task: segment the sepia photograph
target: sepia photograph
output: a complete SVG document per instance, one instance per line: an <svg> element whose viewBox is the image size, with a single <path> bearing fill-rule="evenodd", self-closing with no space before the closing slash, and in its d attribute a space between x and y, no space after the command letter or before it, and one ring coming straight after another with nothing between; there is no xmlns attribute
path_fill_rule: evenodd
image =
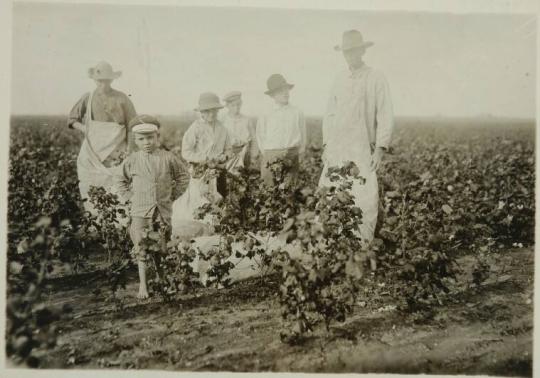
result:
<svg viewBox="0 0 540 378"><path fill-rule="evenodd" d="M537 6L510 12L425 10L258 6L256 1L233 4L177 4L14 1L10 6L10 60L6 152L5 241L2 254L5 258L5 365L11 373L33 369L102 374L121 371L332 373L533 376L533 340L537 73Z"/></svg>

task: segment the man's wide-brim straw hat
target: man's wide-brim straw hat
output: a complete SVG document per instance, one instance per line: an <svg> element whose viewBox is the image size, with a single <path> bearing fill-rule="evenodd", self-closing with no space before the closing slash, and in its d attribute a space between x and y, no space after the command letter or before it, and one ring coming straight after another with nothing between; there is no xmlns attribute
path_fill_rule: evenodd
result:
<svg viewBox="0 0 540 378"><path fill-rule="evenodd" d="M201 111L216 109L220 109L224 107L220 102L219 98L215 93L209 92L205 92L200 95L199 100L199 105L195 110L200 112Z"/></svg>
<svg viewBox="0 0 540 378"><path fill-rule="evenodd" d="M357 30L348 30L343 33L342 40L342 44L334 46L335 51L344 51L349 50L355 48L367 48L373 45L375 43L368 41L364 41L362 34Z"/></svg>
<svg viewBox="0 0 540 378"><path fill-rule="evenodd" d="M121 71L113 71L112 66L108 62L102 61L95 66L88 69L88 74L91 79L98 80L112 80L116 79L120 77L122 73Z"/></svg>
<svg viewBox="0 0 540 378"><path fill-rule="evenodd" d="M265 94L270 95L281 89L287 87L285 88L291 89L295 86L292 84L288 83L284 77L280 74L273 74L268 78L267 83L267 91L264 92Z"/></svg>

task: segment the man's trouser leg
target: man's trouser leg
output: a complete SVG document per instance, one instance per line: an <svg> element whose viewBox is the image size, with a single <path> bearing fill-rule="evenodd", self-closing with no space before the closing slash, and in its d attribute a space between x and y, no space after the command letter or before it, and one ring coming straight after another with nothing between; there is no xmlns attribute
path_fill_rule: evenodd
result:
<svg viewBox="0 0 540 378"><path fill-rule="evenodd" d="M353 181L353 186L352 190L355 200L355 205L362 209L362 222L359 227L359 231L362 242L363 249L367 252L370 259L371 269L376 270L376 259L372 245L375 234L375 230L377 223L379 204L379 197L377 177L375 172L371 172L365 175L366 182L362 184L356 180Z"/></svg>

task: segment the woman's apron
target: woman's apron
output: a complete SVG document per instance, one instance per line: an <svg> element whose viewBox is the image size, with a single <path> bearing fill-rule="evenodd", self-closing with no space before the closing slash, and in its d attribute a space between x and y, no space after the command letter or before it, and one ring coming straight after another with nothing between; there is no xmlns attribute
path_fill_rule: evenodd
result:
<svg viewBox="0 0 540 378"><path fill-rule="evenodd" d="M125 126L114 122L108 122L96 121L92 119L92 109L93 91L89 98L85 121L85 137L80 150L77 160L77 168L81 198L88 199L88 193L91 186L103 187L108 191L112 191L114 176L120 173L120 165L113 166L115 158L119 157L121 152L125 151L127 146ZM93 214L97 214L95 210L88 200L84 202L85 209Z"/></svg>
<svg viewBox="0 0 540 378"><path fill-rule="evenodd" d="M352 161L359 167L360 176L366 180L352 180L353 184L351 191L355 199L355 203L362 211L362 223L359 228L359 233L365 247L373 241L378 212L378 204L379 198L376 172L371 170L372 150L366 122L366 107L367 86L365 82L350 80L337 94L339 101L336 108L333 122L327 130L323 130L323 136L325 147L323 158L324 165L318 186L331 186L336 184L331 182L326 176L328 168L334 166L341 166L348 161Z"/></svg>

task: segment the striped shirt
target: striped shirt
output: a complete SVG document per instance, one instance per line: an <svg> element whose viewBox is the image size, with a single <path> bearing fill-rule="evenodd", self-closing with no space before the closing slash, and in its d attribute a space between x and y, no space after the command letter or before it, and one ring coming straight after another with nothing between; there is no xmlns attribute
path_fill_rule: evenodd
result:
<svg viewBox="0 0 540 378"><path fill-rule="evenodd" d="M116 184L121 197L131 201L131 209L130 213L132 217L152 217L155 209L157 209L165 221L170 221L172 210L172 203L186 188L189 177L184 166L173 153L158 148L153 153L147 153L143 151L138 151L131 154L123 162L121 174L117 176Z"/></svg>

